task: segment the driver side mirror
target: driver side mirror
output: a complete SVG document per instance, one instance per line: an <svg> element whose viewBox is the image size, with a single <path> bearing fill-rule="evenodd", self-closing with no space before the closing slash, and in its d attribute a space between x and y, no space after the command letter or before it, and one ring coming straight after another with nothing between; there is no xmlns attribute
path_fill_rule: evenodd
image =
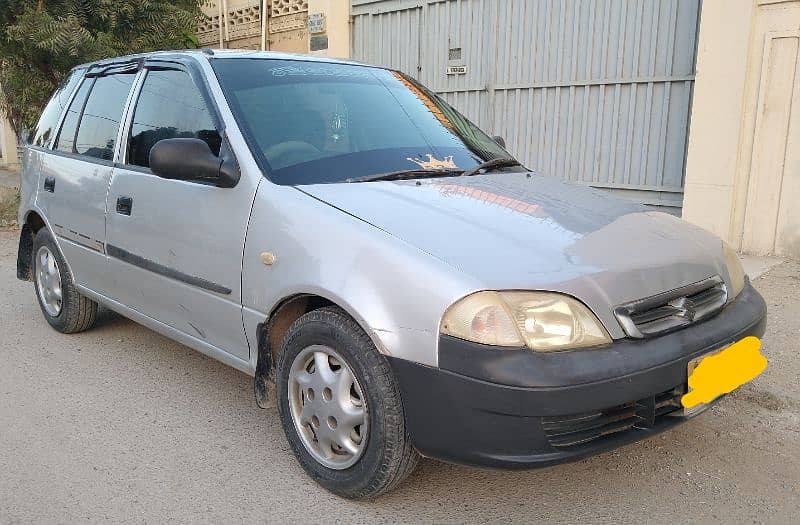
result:
<svg viewBox="0 0 800 525"><path fill-rule="evenodd" d="M216 156L205 141L194 138L172 138L158 141L152 148L149 154L150 168L155 175L167 179L180 180L204 183L226 188L236 186L240 177L240 169L231 154Z"/></svg>
<svg viewBox="0 0 800 525"><path fill-rule="evenodd" d="M505 139L501 136L492 136L493 140L500 146L504 149L506 148L506 144Z"/></svg>

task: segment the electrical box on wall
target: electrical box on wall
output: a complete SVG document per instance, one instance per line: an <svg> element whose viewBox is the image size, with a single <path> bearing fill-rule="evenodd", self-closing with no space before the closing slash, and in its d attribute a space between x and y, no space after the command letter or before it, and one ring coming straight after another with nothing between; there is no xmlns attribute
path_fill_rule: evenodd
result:
<svg viewBox="0 0 800 525"><path fill-rule="evenodd" d="M446 75L463 75L467 73L467 67L464 62L462 54L462 48L452 42L452 39L448 39L448 64L446 68Z"/></svg>
<svg viewBox="0 0 800 525"><path fill-rule="evenodd" d="M323 33L326 31L326 15L323 13L311 13L308 17L308 30L311 35Z"/></svg>

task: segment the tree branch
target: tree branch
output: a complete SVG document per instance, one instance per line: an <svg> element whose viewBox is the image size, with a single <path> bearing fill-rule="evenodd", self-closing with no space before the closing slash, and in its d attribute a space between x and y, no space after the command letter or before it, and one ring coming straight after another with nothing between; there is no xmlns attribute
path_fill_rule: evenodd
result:
<svg viewBox="0 0 800 525"><path fill-rule="evenodd" d="M52 84L54 88L58 87L59 81L57 76L52 66L49 62L42 60L38 59L34 61L35 66L44 74L48 81Z"/></svg>

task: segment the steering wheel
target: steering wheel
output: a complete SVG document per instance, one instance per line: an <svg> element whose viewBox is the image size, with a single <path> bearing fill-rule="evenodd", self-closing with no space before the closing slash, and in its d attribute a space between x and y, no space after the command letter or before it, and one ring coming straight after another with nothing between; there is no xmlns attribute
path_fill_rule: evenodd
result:
<svg viewBox="0 0 800 525"><path fill-rule="evenodd" d="M292 140L273 145L266 149L264 153L271 165L283 167L304 162L315 159L320 157L321 152L318 148L311 144L303 141Z"/></svg>

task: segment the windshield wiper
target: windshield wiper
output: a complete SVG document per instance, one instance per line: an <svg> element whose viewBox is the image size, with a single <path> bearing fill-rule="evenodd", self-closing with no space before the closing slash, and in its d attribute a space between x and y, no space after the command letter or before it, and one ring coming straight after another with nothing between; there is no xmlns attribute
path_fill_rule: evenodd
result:
<svg viewBox="0 0 800 525"><path fill-rule="evenodd" d="M468 170L463 170L455 168L431 169L414 169L395 171L345 179L349 183L380 181L405 180L417 178L447 176L472 176L477 174L483 170L489 170L502 167L521 166L521 163L515 159L509 157L492 159L482 163Z"/></svg>
<svg viewBox="0 0 800 525"><path fill-rule="evenodd" d="M504 167L521 166L522 164L515 159L508 157L510 158L497 158L488 160L462 173L462 176L473 176L479 174L480 171Z"/></svg>
<svg viewBox="0 0 800 525"><path fill-rule="evenodd" d="M382 181L403 180L417 178L423 178L427 176L453 176L462 174L464 170L458 169L411 169L370 175L346 179L346 182L351 183L377 181Z"/></svg>

